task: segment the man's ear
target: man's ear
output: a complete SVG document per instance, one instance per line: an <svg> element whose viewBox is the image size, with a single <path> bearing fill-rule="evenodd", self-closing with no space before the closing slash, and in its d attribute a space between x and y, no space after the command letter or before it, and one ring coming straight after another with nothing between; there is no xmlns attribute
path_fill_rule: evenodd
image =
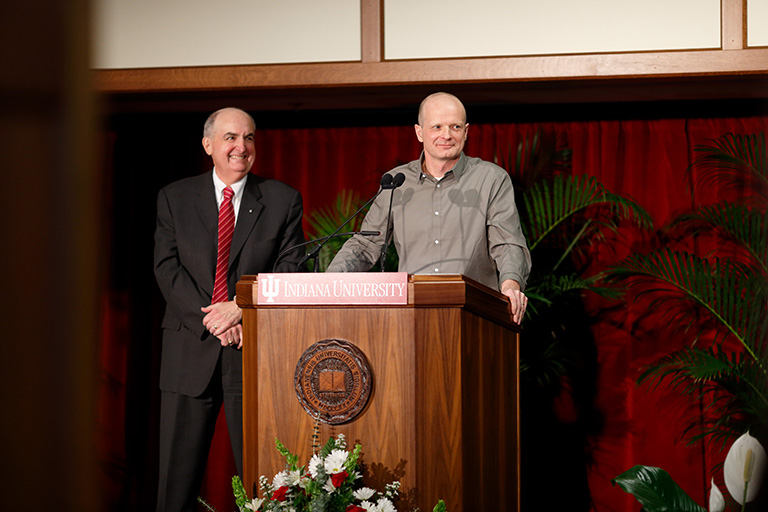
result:
<svg viewBox="0 0 768 512"><path fill-rule="evenodd" d="M206 153L209 157L212 153L212 143L209 137L203 137L202 142L202 144Z"/></svg>
<svg viewBox="0 0 768 512"><path fill-rule="evenodd" d="M419 124L415 124L414 127L416 135L418 140L423 143L422 129L420 125Z"/></svg>

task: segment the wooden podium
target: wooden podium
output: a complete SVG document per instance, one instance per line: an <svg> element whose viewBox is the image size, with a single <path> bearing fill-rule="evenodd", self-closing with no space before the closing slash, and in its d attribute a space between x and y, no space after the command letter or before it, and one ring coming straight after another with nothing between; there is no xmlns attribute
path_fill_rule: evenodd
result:
<svg viewBox="0 0 768 512"><path fill-rule="evenodd" d="M407 276L407 305L395 306L315 305L281 306L257 305L257 276L243 276L237 287L237 303L243 310L244 482L249 495L261 474L270 479L284 467L284 460L274 447L276 437L306 465L312 454L311 444L315 421L300 404L294 383L295 370L304 350L320 340L333 339L348 340L364 353L372 372L373 390L364 410L350 422L338 425L321 424L321 446L332 435L344 433L351 449L356 441L363 445L364 482L380 491L391 480L401 481L400 512L418 507L424 512L430 512L439 498L444 500L450 512L489 510L518 511L520 494L518 332L509 319L507 300L503 295L460 275Z"/></svg>

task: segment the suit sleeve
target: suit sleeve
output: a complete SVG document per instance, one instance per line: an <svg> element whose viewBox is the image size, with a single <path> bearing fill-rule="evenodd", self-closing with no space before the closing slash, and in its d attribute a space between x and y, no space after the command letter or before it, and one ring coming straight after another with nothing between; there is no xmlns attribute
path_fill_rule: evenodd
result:
<svg viewBox="0 0 768 512"><path fill-rule="evenodd" d="M301 194L294 190L289 202L289 204L286 214L286 221L285 228L282 239L277 254L282 254L287 251L280 259L275 267L275 272L295 272L299 263L304 255L304 247L298 247L289 251L290 248L304 243L305 239L302 225L303 213L303 206ZM301 268L298 270L302 271L305 269Z"/></svg>
<svg viewBox="0 0 768 512"><path fill-rule="evenodd" d="M180 258L174 217L165 190L161 190L158 195L157 214L157 222L155 234L154 265L154 270L157 282L166 301L169 312L179 320L181 324L202 339L206 333L202 320L204 315L200 309L202 306L210 303L211 297L201 289L182 263Z"/></svg>

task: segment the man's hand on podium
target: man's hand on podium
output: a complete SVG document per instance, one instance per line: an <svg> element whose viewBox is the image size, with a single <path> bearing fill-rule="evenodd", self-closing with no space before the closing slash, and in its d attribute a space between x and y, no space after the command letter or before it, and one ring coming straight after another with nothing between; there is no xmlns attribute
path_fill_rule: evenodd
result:
<svg viewBox="0 0 768 512"><path fill-rule="evenodd" d="M509 298L510 305L509 307L510 315L514 323L519 325L524 317L528 299L520 289L520 285L516 280L509 279L502 282L501 292Z"/></svg>

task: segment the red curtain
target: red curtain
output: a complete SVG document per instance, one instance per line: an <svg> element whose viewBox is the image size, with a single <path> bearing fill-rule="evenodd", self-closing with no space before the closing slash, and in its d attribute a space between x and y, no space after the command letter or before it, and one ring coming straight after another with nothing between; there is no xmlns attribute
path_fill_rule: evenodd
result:
<svg viewBox="0 0 768 512"><path fill-rule="evenodd" d="M651 311L641 302L624 307L590 295L584 299L595 344L597 363L596 386L592 405L601 418L598 426L588 429L584 444L575 451L583 456L592 511L635 511L641 509L634 498L611 486L610 480L636 463L662 467L700 504L706 504L711 469L726 456L709 446L689 448L681 438L685 417L699 413L701 404L692 404L663 386L655 390L635 385L642 368L681 343L665 334L663 312ZM524 123L470 124L466 154L490 160L515 150L519 142L541 128L561 135L573 151L573 173L596 176L610 191L633 199L650 213L659 228L679 214L690 210L694 202L710 203L725 198L735 199L734 191L693 198L685 170L691 162L694 146L728 133L753 133L767 130L768 116L701 118ZM411 126L385 127L366 126L343 128L257 129L257 161L253 172L287 182L303 193L305 213L332 204L340 189L355 189L365 198L375 193L381 174L394 166L417 158L421 149ZM105 479L110 490L122 487L115 481L131 473L128 457L119 425L127 409L126 394L115 391L127 386L132 379L147 378L127 372L120 348L137 340L127 340L121 327L141 313L115 305L120 290L107 290L102 366L113 384L100 403L105 434L99 446L122 470L109 472ZM235 472L225 428L218 429L203 496L221 512L232 510L230 479ZM590 268L597 271L636 251L650 251L658 242L654 235L627 228L592 252ZM557 486L558 461L552 460L552 475L541 475ZM583 421L561 410L563 421ZM153 413L143 419L153 429ZM152 450L153 437L147 434L147 449ZM145 239L144 247L151 255L151 246ZM202 158L201 171L209 164Z"/></svg>

